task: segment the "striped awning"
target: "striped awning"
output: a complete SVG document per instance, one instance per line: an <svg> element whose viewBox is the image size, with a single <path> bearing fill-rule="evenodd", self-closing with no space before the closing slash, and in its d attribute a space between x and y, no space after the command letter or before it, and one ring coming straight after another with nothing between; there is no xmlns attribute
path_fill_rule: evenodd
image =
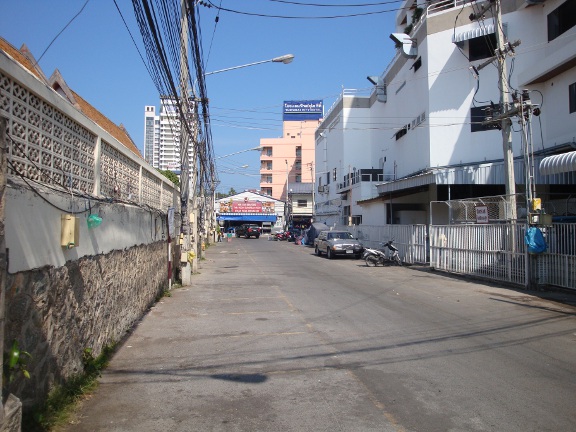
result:
<svg viewBox="0 0 576 432"><path fill-rule="evenodd" d="M572 151L567 153L556 155L546 157L542 159L539 166L541 174L550 175L576 171L576 151Z"/></svg>
<svg viewBox="0 0 576 432"><path fill-rule="evenodd" d="M452 42L455 43L464 42L464 41L478 37L485 36L491 34L495 32L493 23L492 24L485 25L467 31L455 34L452 37Z"/></svg>

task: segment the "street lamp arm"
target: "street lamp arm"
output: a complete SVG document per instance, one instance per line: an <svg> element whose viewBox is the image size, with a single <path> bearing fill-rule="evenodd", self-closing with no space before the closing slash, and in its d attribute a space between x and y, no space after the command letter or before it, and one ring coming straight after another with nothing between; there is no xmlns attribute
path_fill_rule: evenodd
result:
<svg viewBox="0 0 576 432"><path fill-rule="evenodd" d="M260 147L256 147L248 149L242 150L228 154L220 156L218 156L214 159L219 159L231 156L242 153L250 151L258 151L262 150L262 147L258 146Z"/></svg>
<svg viewBox="0 0 576 432"><path fill-rule="evenodd" d="M294 59L294 55L290 54L281 56L266 60L251 63L232 67L214 71L210 72L204 73L204 76L210 75L223 72L237 69L256 65L269 62L283 63L286 64L290 63Z"/></svg>

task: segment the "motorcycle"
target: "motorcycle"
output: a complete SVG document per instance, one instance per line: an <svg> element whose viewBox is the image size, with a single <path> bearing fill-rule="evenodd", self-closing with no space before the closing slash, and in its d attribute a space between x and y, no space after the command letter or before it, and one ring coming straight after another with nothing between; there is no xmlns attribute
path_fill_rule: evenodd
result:
<svg viewBox="0 0 576 432"><path fill-rule="evenodd" d="M281 232L277 232L274 236L274 240L277 241L284 241L288 239L290 235L290 232L286 231L287 232L282 231Z"/></svg>
<svg viewBox="0 0 576 432"><path fill-rule="evenodd" d="M389 240L388 242L384 243L380 243L381 247L380 249L376 249L366 248L363 255L366 265L370 267L374 267L380 264L384 265L386 263L393 263L397 265L402 266L402 262L400 258L398 253L398 249L393 245L393 240ZM387 248L389 252L386 252L385 248Z"/></svg>

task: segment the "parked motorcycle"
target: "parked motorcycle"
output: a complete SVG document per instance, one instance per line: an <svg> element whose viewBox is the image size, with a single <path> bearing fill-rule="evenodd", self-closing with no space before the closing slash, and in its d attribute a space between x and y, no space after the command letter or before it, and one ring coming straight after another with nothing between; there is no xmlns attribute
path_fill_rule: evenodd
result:
<svg viewBox="0 0 576 432"><path fill-rule="evenodd" d="M281 232L277 232L274 236L274 240L277 241L285 241L289 238L290 234L290 232L288 231L279 231Z"/></svg>
<svg viewBox="0 0 576 432"><path fill-rule="evenodd" d="M383 265L386 263L393 263L397 265L402 266L402 262L400 258L398 253L398 249L393 245L393 240L389 240L388 242L384 243L380 243L381 247L380 249L376 249L366 248L364 252L363 257L367 266L371 267L375 267L379 264ZM387 254L386 249L389 249Z"/></svg>

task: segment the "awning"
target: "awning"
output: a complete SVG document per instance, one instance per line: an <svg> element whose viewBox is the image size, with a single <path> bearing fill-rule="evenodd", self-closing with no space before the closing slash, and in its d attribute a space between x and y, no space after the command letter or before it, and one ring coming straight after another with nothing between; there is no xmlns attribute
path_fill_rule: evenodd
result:
<svg viewBox="0 0 576 432"><path fill-rule="evenodd" d="M467 31L452 35L452 42L457 43L461 42L478 37L489 35L494 33L494 24L484 25Z"/></svg>
<svg viewBox="0 0 576 432"><path fill-rule="evenodd" d="M576 171L576 151L572 151L567 153L551 156L546 157L542 159L539 166L541 174L550 175Z"/></svg>
<svg viewBox="0 0 576 432"><path fill-rule="evenodd" d="M251 214L227 213L222 213L217 215L217 220L232 221L255 222L276 222L277 218L275 214L270 215L270 214L255 213Z"/></svg>

